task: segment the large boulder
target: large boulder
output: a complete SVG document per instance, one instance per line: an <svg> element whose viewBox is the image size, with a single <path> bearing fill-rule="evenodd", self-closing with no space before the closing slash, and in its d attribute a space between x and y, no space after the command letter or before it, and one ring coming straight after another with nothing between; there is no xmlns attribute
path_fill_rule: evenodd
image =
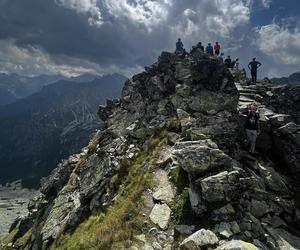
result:
<svg viewBox="0 0 300 250"><path fill-rule="evenodd" d="M218 250L260 250L256 246L250 243L245 242L240 240L233 240L228 242L227 242L223 244L217 248L215 249Z"/></svg>
<svg viewBox="0 0 300 250"><path fill-rule="evenodd" d="M286 168L290 172L295 174L296 172L299 177L300 171L300 154L299 150L300 146L300 126L296 124L291 122L282 127L281 127L273 132L273 136L274 142L273 146L274 152L274 156L277 160L279 162L283 165L282 167Z"/></svg>
<svg viewBox="0 0 300 250"><path fill-rule="evenodd" d="M239 193L243 191L240 185L239 178L242 172L238 170L234 170L229 172L228 171L224 171L212 176L210 176L204 179L199 179L196 183L201 187L202 197L205 201L210 202L226 202L230 201L234 198L236 198Z"/></svg>
<svg viewBox="0 0 300 250"><path fill-rule="evenodd" d="M193 178L204 174L209 171L213 171L219 169L228 169L232 168L233 164L232 159L217 147L217 145L210 140L198 140L200 141L195 141L179 142L175 144L173 154L179 163L182 168Z"/></svg>
<svg viewBox="0 0 300 250"><path fill-rule="evenodd" d="M184 241L180 244L180 248L183 250L185 245L190 244L189 242L191 242L195 245L201 248L202 247L210 247L216 245L219 241L218 237L211 231L209 230L202 229L194 233L187 238L183 240Z"/></svg>

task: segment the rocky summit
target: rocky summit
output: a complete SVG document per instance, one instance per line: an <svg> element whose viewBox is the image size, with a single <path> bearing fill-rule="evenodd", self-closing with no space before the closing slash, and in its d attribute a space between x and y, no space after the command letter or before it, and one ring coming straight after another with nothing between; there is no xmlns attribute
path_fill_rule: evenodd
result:
<svg viewBox="0 0 300 250"><path fill-rule="evenodd" d="M29 216L17 219L10 228L10 233L0 242L3 249L155 249L169 250L174 249L259 250L285 250L300 249L300 217L299 190L300 164L299 87L274 85L266 80L251 86L242 71L231 71L218 59L198 51L183 57L163 51L157 62L126 82L120 99L107 101L107 106L99 106L99 116L104 122L103 128L96 133L87 147L83 148L81 153L73 155L62 162L42 184L39 196L29 203ZM260 110L261 133L258 138L256 155L252 156L243 148L244 132L244 119L240 114L255 100Z"/></svg>

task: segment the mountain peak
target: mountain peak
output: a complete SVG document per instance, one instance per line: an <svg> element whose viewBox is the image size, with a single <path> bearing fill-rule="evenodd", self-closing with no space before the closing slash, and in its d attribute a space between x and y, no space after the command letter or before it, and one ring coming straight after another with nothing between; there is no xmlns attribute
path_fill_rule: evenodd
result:
<svg viewBox="0 0 300 250"><path fill-rule="evenodd" d="M120 99L108 100L106 106L100 106L98 114L105 124L82 151L62 161L50 176L44 180L40 191L41 195L29 206L30 212L29 217L15 221L8 238L10 243L15 245L26 236L26 242L20 247L31 249L47 248L66 249L193 249L206 248L219 250L226 249L283 249L293 246L295 250L300 248L300 240L297 236L300 230L299 199L293 192L300 189L298 180L299 174L299 139L300 127L297 123L299 106L285 109L276 104L294 100L289 88L275 87L268 82L259 82L255 85L250 84L243 71L229 69L215 57L197 50L185 57L163 51L156 63L146 68L144 72L134 76L126 82ZM240 115L254 101L260 109L261 134L257 138L257 152L253 157L243 145L244 133L244 117Z"/></svg>

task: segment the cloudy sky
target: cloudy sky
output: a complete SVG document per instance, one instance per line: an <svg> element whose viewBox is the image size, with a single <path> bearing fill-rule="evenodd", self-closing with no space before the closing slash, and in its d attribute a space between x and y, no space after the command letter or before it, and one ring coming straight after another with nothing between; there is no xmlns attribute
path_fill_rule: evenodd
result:
<svg viewBox="0 0 300 250"><path fill-rule="evenodd" d="M67 75L76 75L87 72L99 74L112 73L122 73L128 76L141 70L143 66L153 63L163 50L174 51L176 38L181 37L187 49L199 41L205 43L219 41L225 54L240 58L242 66L247 65L249 60L255 56L264 64L259 76L283 76L300 70L300 0L294 0L0 0L0 72L30 75L57 73Z"/></svg>

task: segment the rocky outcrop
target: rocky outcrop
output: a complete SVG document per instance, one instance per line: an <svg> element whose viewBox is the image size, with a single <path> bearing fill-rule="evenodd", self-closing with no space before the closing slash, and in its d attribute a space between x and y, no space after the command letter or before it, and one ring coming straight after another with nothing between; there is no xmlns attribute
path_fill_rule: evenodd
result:
<svg viewBox="0 0 300 250"><path fill-rule="evenodd" d="M85 222L77 227L86 217L96 221L94 226L89 220L87 227L109 225L109 242L105 247L113 249L252 249L299 249L300 213L296 192L297 186L293 179L298 167L299 129L293 113L279 114L264 96L271 96L274 90L271 85L260 83L255 86L247 86L247 81L241 72L230 72L220 61L197 50L184 58L164 51L156 63L148 67L142 72L126 82L121 99L108 101L106 106L100 106L98 114L105 123L81 154L75 155L63 162L43 184L40 197L31 204L29 217L16 222L11 231L11 243L15 244L26 231L32 231L22 249L46 249L53 244L64 244L64 235L68 234L80 236L80 228L84 228ZM238 114L252 101L257 102L261 111L262 132L257 143L259 153L254 157L248 154L241 144L243 140L243 118ZM123 223L126 230L116 243L112 239L122 232L115 232L116 226L112 223L113 217L118 217L117 223ZM120 198L128 195L132 192L135 199L137 211L132 208L131 202L121 207ZM92 234L98 235L96 242L98 248L106 234L101 227ZM143 221L139 226L130 231L132 216ZM132 188L142 180L147 180L151 183L136 190ZM115 213L122 208L129 212L120 217ZM278 150L278 157L271 153L274 149ZM80 245L84 242L75 238ZM277 158L282 158L283 166ZM98 213L99 217L90 216Z"/></svg>

